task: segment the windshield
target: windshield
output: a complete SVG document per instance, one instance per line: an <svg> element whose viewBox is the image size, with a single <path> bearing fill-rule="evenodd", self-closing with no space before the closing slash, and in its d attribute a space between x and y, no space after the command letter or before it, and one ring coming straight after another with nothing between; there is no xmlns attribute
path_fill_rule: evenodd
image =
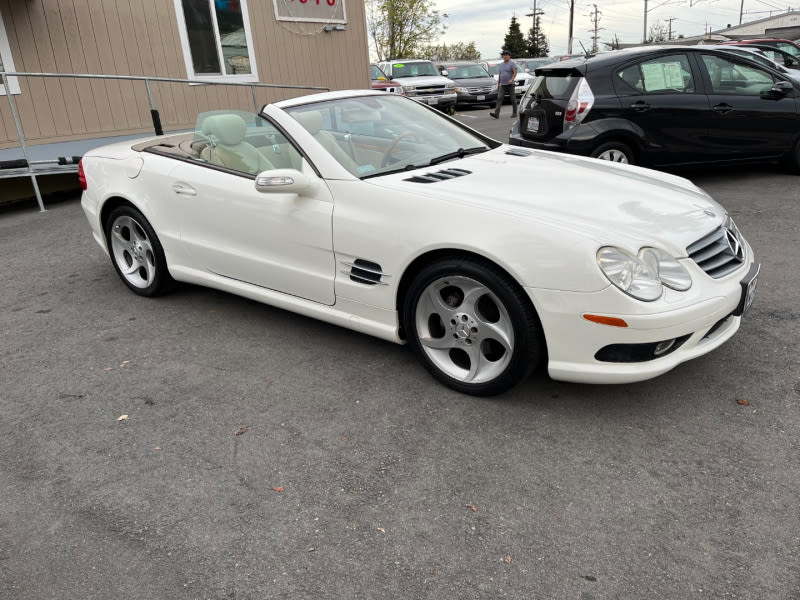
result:
<svg viewBox="0 0 800 600"><path fill-rule="evenodd" d="M370 65L370 72L371 80L376 81L380 80L381 81L386 81L387 79L385 75L380 68L375 65Z"/></svg>
<svg viewBox="0 0 800 600"><path fill-rule="evenodd" d="M428 61L422 61L424 62L402 63L397 63L392 66L392 78L402 77L431 76L439 76L440 74L436 69L432 62Z"/></svg>
<svg viewBox="0 0 800 600"><path fill-rule="evenodd" d="M499 64L494 64L492 65L488 65L488 72L492 75L497 75L499 72Z"/></svg>
<svg viewBox="0 0 800 600"><path fill-rule="evenodd" d="M473 78L490 77L489 73L481 66L476 64L474 65L462 65L444 66L443 69L447 71L447 77L454 79L462 79Z"/></svg>
<svg viewBox="0 0 800 600"><path fill-rule="evenodd" d="M773 68L777 68L780 66L776 64L766 56L765 56L760 53L745 50L722 48L734 54L744 57L759 63L763 65L769 66Z"/></svg>
<svg viewBox="0 0 800 600"><path fill-rule="evenodd" d="M429 165L447 154L455 154L451 160L457 160L461 155L488 150L491 142L457 125L441 114L406 98L388 95L355 97L319 102L288 108L287 112L294 118L347 170L360 178Z"/></svg>
<svg viewBox="0 0 800 600"><path fill-rule="evenodd" d="M800 57L800 49L793 45L787 42L778 42L774 45L779 49L789 53L797 57Z"/></svg>

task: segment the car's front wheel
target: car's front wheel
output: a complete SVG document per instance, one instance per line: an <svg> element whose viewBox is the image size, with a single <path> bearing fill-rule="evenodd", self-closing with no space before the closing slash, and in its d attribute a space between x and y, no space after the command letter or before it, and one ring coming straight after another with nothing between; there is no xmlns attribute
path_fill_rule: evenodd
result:
<svg viewBox="0 0 800 600"><path fill-rule="evenodd" d="M633 153L629 146L621 142L612 141L601 144L592 151L591 157L618 163L629 164L635 164L635 158Z"/></svg>
<svg viewBox="0 0 800 600"><path fill-rule="evenodd" d="M154 296L165 292L175 283L168 271L163 249L153 228L141 212L129 205L122 205L113 210L106 221L105 231L107 244L114 268L124 283L136 294L144 296Z"/></svg>
<svg viewBox="0 0 800 600"><path fill-rule="evenodd" d="M416 277L407 292L404 307L404 322L410 346L424 365L439 381L460 392L483 396L502 393L529 376L541 357L544 348L539 320L525 292L506 274L491 264L459 258L454 258L427 265Z"/></svg>

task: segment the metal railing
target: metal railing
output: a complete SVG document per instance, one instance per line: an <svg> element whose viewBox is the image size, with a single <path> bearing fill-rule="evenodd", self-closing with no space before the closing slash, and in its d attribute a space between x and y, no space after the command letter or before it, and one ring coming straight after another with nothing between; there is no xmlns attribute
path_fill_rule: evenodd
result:
<svg viewBox="0 0 800 600"><path fill-rule="evenodd" d="M28 147L14 96L9 85L9 77L67 78L76 79L114 80L123 80L144 82L150 107L150 114L155 135L164 135L159 111L155 104L151 83L182 83L198 85L211 85L245 87L250 87L255 112L260 110L255 88L287 89L322 91L330 91L329 87L236 82L220 82L160 77L115 75L11 72L0 71L0 79L7 96L24 159L12 162L15 169L14 176L30 176L40 211L45 211L41 193L36 177L44 173L34 171L33 165L56 163L60 165L77 164L78 157L61 157L51 160L31 161Z"/></svg>

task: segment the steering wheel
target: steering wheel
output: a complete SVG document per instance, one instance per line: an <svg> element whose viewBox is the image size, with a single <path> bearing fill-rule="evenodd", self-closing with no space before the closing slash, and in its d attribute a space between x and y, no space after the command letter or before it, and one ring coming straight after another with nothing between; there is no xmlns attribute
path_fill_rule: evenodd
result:
<svg viewBox="0 0 800 600"><path fill-rule="evenodd" d="M381 165L381 167L386 167L389 163L393 152L400 141L408 137L413 137L418 140L416 132L410 130L406 130L395 136L391 142L387 150L384 155Z"/></svg>

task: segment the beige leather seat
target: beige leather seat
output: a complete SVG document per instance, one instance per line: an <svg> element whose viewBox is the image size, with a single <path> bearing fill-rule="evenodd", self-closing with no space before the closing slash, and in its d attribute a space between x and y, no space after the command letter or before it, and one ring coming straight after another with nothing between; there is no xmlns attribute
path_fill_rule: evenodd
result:
<svg viewBox="0 0 800 600"><path fill-rule="evenodd" d="M354 175L358 175L358 166L352 157L343 150L331 133L322 130L323 119L322 114L318 111L296 111L291 114L338 162Z"/></svg>
<svg viewBox="0 0 800 600"><path fill-rule="evenodd" d="M208 116L202 124L202 133L208 138L209 144L201 151L201 158L209 163L254 175L266 170L274 169L272 163L252 145L244 141L246 134L247 127L243 118L234 114Z"/></svg>

